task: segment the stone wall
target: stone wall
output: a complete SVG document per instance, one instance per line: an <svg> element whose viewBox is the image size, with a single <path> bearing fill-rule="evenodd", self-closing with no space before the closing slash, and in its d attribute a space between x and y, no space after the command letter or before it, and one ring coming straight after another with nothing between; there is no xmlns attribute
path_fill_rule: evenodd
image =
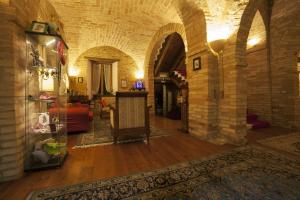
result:
<svg viewBox="0 0 300 200"><path fill-rule="evenodd" d="M251 113L258 114L259 118L264 120L271 121L271 83L270 76L269 51L267 41L267 33L263 19L259 11L257 11L253 20L249 34L248 38L247 53L247 66L246 70L247 78L247 110Z"/></svg>
<svg viewBox="0 0 300 200"><path fill-rule="evenodd" d="M32 20L43 21L50 21L57 22L59 19L53 7L46 1L35 1L31 0L27 1L23 0L13 0L11 1L0 1L0 25L1 31L0 35L1 40L0 51L0 73L6 75L0 78L0 182L15 179L20 177L23 175L25 135L25 78L26 56L26 39L24 31L30 26Z"/></svg>
<svg viewBox="0 0 300 200"><path fill-rule="evenodd" d="M271 121L271 100L270 77L270 69L268 59L268 48L263 48L254 51L247 54L247 63L248 65L246 69L247 77L247 108L250 113L258 114L260 120L261 119Z"/></svg>
<svg viewBox="0 0 300 200"><path fill-rule="evenodd" d="M80 75L79 73L78 77L83 77L83 83L78 83L76 80L71 82L70 87L70 89L74 91L79 94L86 95L87 95L87 75L88 59L84 57L103 58L108 59L119 60L118 63L118 86L120 91L125 90L129 90L133 85L135 80L135 73L138 69L138 68L135 62L132 58L121 51L115 48L107 46L103 46L105 47L97 47L90 49L81 55L80 56L77 60L75 64L75 67L80 70ZM127 88L122 88L121 85L121 80L123 79L127 80Z"/></svg>
<svg viewBox="0 0 300 200"><path fill-rule="evenodd" d="M299 51L300 43L300 24L299 26L300 18L300 1L279 0L275 0L274 3L272 12L270 28L271 52L271 66L272 74L271 72L272 84L272 114L273 112L272 120L274 125L277 126L289 128L300 128L299 103L299 79L297 71L297 52Z"/></svg>

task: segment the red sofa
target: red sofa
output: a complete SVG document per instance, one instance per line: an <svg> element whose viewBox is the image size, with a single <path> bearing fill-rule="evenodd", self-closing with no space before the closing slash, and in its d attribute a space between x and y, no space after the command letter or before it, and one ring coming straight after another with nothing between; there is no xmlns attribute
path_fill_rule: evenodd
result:
<svg viewBox="0 0 300 200"><path fill-rule="evenodd" d="M94 120L93 119L93 112L89 110L89 105L82 104L78 103L72 105L67 107L68 108L59 109L59 111L57 107L53 107L48 110L50 116L53 115L57 114L58 112L66 112L67 122L67 131L68 133L73 132L85 132L89 131L90 125L90 121Z"/></svg>

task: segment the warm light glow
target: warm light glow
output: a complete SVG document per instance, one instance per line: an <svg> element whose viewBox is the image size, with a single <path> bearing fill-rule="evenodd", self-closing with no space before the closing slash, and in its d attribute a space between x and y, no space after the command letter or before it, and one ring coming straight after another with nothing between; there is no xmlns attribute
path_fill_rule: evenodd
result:
<svg viewBox="0 0 300 200"><path fill-rule="evenodd" d="M78 76L80 72L80 70L79 69L74 67L70 67L68 70L68 72L69 76L74 77L74 76Z"/></svg>
<svg viewBox="0 0 300 200"><path fill-rule="evenodd" d="M142 70L140 70L136 72L135 75L136 79L143 79L144 77L144 71Z"/></svg>
<svg viewBox="0 0 300 200"><path fill-rule="evenodd" d="M214 24L216 25L212 25L208 28L207 35L207 41L210 42L222 39L228 39L231 34L232 34L233 30L234 29L231 29L229 25L223 24Z"/></svg>
<svg viewBox="0 0 300 200"><path fill-rule="evenodd" d="M67 74L65 74L65 80L66 88L69 89L70 83L69 82L69 78Z"/></svg>
<svg viewBox="0 0 300 200"><path fill-rule="evenodd" d="M248 46L252 47L256 45L260 42L260 38L251 38L253 39L249 39L247 43L248 45Z"/></svg>
<svg viewBox="0 0 300 200"><path fill-rule="evenodd" d="M57 40L53 39L49 41L46 43L46 46L48 46L52 44Z"/></svg>
<svg viewBox="0 0 300 200"><path fill-rule="evenodd" d="M54 91L54 80L52 76L51 76L46 80L42 78L40 78L40 91Z"/></svg>

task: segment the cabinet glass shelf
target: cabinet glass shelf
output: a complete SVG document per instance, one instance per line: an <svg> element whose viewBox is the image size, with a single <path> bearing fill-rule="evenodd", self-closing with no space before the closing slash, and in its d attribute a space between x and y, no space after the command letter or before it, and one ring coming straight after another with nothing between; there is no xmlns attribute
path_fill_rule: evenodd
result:
<svg viewBox="0 0 300 200"><path fill-rule="evenodd" d="M48 34L38 33L26 31L26 56L27 60L26 67L26 96L25 100L26 120L26 133L25 137L26 141L26 145L25 170L33 170L61 166L65 160L67 153L67 134L66 119L67 91L67 52L68 48L61 36ZM51 111L55 108L55 112Z"/></svg>

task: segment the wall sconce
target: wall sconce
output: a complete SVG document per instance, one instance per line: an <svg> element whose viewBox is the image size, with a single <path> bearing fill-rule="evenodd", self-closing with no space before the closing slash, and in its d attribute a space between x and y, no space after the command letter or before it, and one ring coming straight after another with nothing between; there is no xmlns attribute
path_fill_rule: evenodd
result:
<svg viewBox="0 0 300 200"><path fill-rule="evenodd" d="M143 79L144 77L144 71L143 70L139 70L135 72L135 78L138 79Z"/></svg>
<svg viewBox="0 0 300 200"><path fill-rule="evenodd" d="M68 70L68 72L69 76L74 77L78 76L80 72L80 70L74 67L70 67Z"/></svg>

